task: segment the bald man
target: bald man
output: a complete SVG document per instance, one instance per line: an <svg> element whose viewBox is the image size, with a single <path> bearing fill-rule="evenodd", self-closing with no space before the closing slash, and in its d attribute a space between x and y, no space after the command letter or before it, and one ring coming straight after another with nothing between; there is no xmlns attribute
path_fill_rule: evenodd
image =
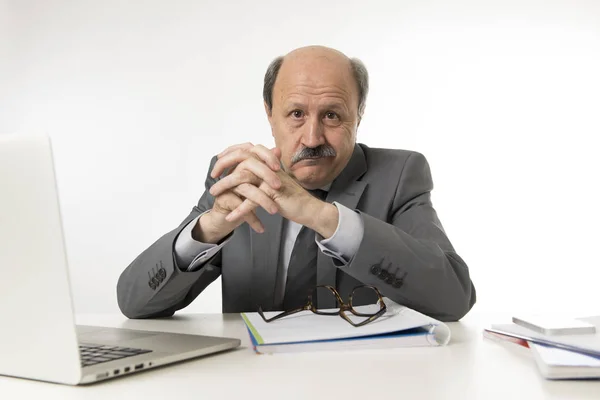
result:
<svg viewBox="0 0 600 400"><path fill-rule="evenodd" d="M206 190L188 216L174 229L161 237L138 256L122 273L116 286L119 308L129 318L167 317L188 305L217 277L222 276L222 312L255 312L259 306L264 310L288 310L314 303L318 309L336 308L336 298L323 292L322 286L334 287L345 302L351 296L353 306L377 303L376 288L382 296L443 321L453 321L462 318L475 304L476 293L466 264L456 252L444 231L430 200L433 185L429 166L424 156L417 152L395 149L375 149L356 142L356 133L363 115L368 91L368 73L362 62L333 49L311 46L296 50L270 63L264 78L264 105L275 143L274 148L247 143L230 146L212 159L205 182Z"/></svg>

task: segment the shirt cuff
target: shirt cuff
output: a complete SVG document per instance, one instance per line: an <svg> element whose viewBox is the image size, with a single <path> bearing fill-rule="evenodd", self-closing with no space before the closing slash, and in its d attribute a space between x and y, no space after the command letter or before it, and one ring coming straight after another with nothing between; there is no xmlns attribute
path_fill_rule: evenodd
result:
<svg viewBox="0 0 600 400"><path fill-rule="evenodd" d="M175 242L174 251L177 262L180 269L188 272L196 270L202 266L215 255L229 240L231 236L224 240L219 244L204 243L195 240L192 236L192 231L201 216L211 210L208 210L192 220L186 226L179 234Z"/></svg>
<svg viewBox="0 0 600 400"><path fill-rule="evenodd" d="M338 225L333 235L327 239L322 239L322 236L317 234L315 239L321 251L325 254L336 259L341 262L343 266L347 265L358 251L364 235L364 225L359 213L352 210L337 202L332 203L337 207L339 214Z"/></svg>

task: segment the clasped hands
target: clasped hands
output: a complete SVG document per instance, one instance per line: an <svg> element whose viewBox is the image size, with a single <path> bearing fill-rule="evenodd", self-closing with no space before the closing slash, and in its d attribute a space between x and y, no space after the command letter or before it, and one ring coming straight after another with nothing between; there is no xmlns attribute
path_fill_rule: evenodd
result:
<svg viewBox="0 0 600 400"><path fill-rule="evenodd" d="M281 150L277 148L269 149L263 146L247 143L229 147L218 155L218 159L210 173L211 177L216 179L228 170L229 172L208 190L215 199L212 209L200 218L192 233L195 239L207 243L217 243L245 221L253 230L260 233L264 233L264 226L256 214L257 207L261 207L270 214L278 213L285 218L313 229L325 238L330 237L335 232L338 222L338 212L336 207L314 197L280 167Z"/></svg>

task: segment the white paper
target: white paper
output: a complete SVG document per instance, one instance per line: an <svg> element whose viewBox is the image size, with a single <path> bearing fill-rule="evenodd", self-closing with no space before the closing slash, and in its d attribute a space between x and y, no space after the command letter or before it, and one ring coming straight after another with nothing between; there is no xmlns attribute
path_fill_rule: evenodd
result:
<svg viewBox="0 0 600 400"><path fill-rule="evenodd" d="M441 322L385 298L384 301L387 307L387 312L376 320L361 327L354 327L339 315L327 316L315 314L311 311L305 311L285 317L281 319L266 323L258 313L242 313L248 320L262 338L264 343L287 343L334 339L383 334L420 327L424 327L432 333L437 344L447 344L450 337L450 332L447 326ZM355 307L357 312L372 313L379 309L379 305ZM264 316L268 318L281 313L277 312L266 312ZM351 316L352 321L359 321L366 318L362 317Z"/></svg>
<svg viewBox="0 0 600 400"><path fill-rule="evenodd" d="M530 347L535 349L544 363L550 366L590 367L600 367L600 358L595 357L558 348L538 344L531 342L529 342Z"/></svg>

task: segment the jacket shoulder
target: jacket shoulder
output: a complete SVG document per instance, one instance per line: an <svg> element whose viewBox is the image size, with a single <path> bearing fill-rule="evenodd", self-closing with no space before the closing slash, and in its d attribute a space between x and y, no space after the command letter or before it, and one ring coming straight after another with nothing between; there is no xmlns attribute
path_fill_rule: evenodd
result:
<svg viewBox="0 0 600 400"><path fill-rule="evenodd" d="M361 143L358 144L362 149L364 153L368 168L373 168L377 169L384 168L392 168L397 171L401 171L402 167L406 164L407 160L412 157L413 160L421 160L426 163L426 158L422 153L417 151L406 149L382 148L373 148Z"/></svg>

